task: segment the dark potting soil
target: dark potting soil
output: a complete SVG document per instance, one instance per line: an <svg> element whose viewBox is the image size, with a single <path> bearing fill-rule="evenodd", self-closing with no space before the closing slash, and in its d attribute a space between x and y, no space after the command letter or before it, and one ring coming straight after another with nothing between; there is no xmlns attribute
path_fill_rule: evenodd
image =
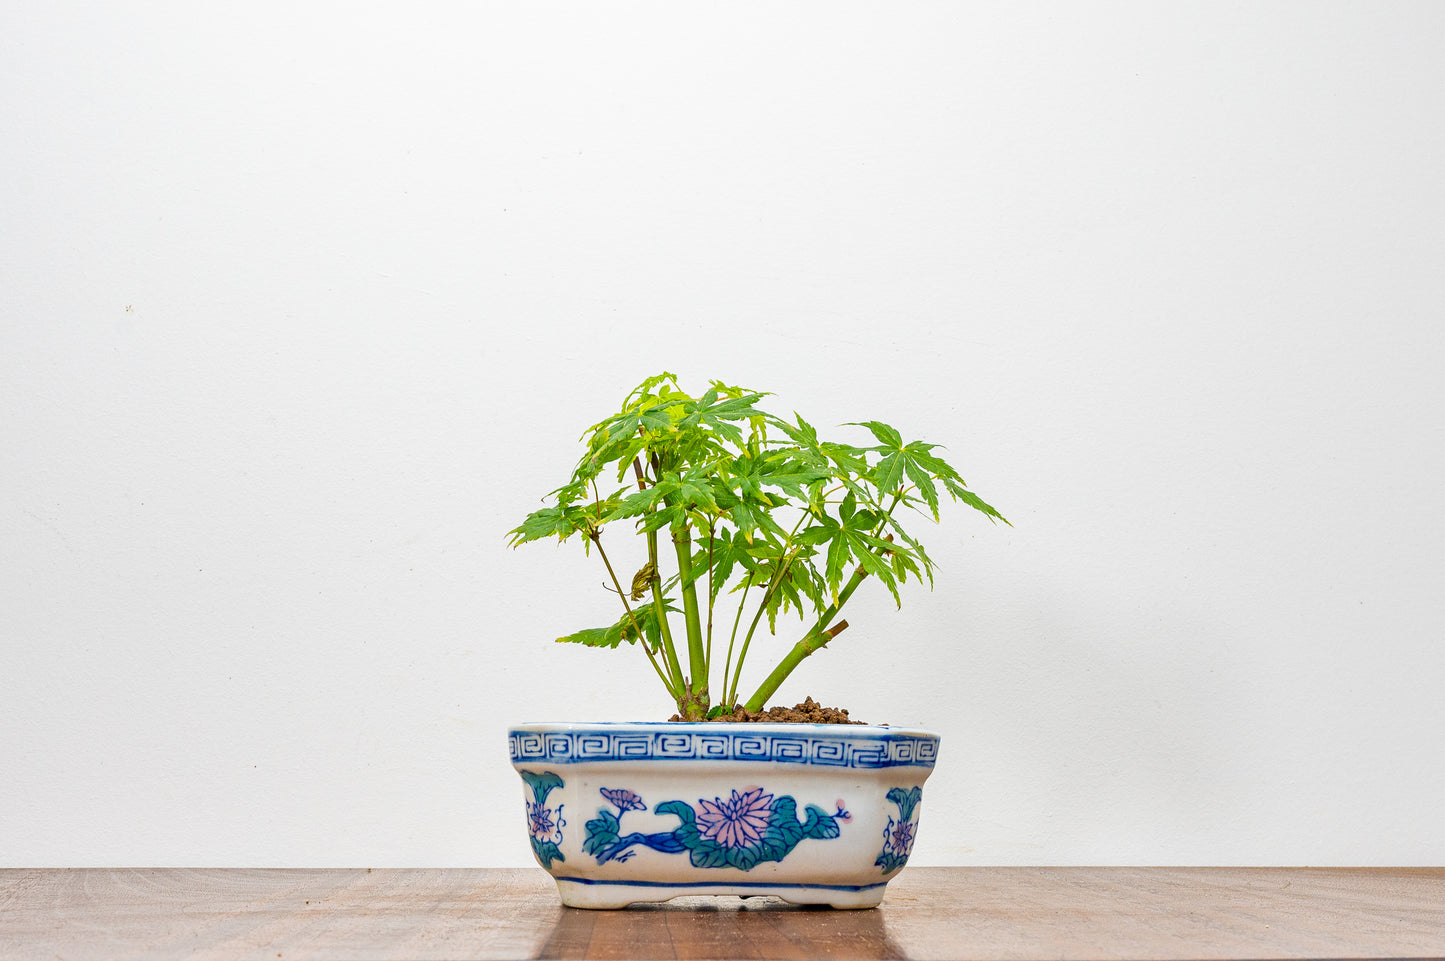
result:
<svg viewBox="0 0 1445 961"><path fill-rule="evenodd" d="M809 696L792 708L776 706L760 712L749 711L739 706L733 714L723 714L711 719L718 722L753 723L786 723L862 724L866 722L851 720L846 709L822 707ZM668 720L674 722L684 721L681 715L675 714Z"/></svg>

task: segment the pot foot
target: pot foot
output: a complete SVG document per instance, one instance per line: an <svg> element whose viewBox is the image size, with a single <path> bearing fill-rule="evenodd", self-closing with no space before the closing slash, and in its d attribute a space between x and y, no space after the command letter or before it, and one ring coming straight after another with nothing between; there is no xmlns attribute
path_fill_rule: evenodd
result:
<svg viewBox="0 0 1445 961"><path fill-rule="evenodd" d="M886 882L867 885L826 885L758 883L694 883L674 884L663 882L621 881L563 878L555 878L563 906L594 910L616 910L635 904L660 903L679 898L703 896L773 897L792 904L829 906L838 909L852 910L876 907L883 899Z"/></svg>

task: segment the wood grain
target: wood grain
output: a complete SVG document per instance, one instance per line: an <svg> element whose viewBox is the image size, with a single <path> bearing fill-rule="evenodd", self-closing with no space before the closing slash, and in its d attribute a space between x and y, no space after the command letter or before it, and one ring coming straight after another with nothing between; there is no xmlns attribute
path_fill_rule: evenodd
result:
<svg viewBox="0 0 1445 961"><path fill-rule="evenodd" d="M561 908L549 877L537 869L420 870L200 869L0 869L0 959L178 958L349 961L356 959L436 959L625 958L716 959L1361 958L1445 957L1445 869L1119 868L914 868L893 881L880 909L850 912L788 905L772 899L694 898L606 913Z"/></svg>

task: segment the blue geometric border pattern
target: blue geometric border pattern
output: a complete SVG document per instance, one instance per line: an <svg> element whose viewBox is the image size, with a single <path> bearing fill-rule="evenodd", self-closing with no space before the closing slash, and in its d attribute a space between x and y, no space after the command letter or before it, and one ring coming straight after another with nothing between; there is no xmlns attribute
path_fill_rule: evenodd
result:
<svg viewBox="0 0 1445 961"><path fill-rule="evenodd" d="M754 733L750 732L690 731L675 725L667 731L586 729L540 731L515 729L509 732L509 751L512 763L542 763L550 765L643 760L757 761L839 768L874 769L910 766L932 768L937 760L938 736L925 733L888 732L861 736L810 731Z"/></svg>

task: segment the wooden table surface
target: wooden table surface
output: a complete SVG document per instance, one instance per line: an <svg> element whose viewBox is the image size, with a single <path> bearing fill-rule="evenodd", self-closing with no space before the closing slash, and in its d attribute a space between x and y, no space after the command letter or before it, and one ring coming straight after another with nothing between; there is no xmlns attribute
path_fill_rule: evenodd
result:
<svg viewBox="0 0 1445 961"><path fill-rule="evenodd" d="M0 958L30 961L143 958L263 959L521 959L544 958L728 959L1341 958L1445 957L1445 869L1123 868L909 868L890 884L883 906L863 912L792 906L771 899L693 898L605 913L562 908L550 879L538 869L0 869Z"/></svg>

